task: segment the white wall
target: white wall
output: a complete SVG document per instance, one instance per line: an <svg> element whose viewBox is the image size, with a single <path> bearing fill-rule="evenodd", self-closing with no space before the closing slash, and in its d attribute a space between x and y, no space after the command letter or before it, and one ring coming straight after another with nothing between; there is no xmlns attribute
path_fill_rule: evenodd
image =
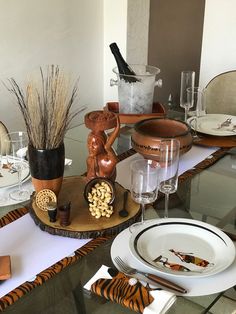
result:
<svg viewBox="0 0 236 314"><path fill-rule="evenodd" d="M236 0L206 0L205 11L203 37L200 72L200 78L199 83L201 87L205 87L206 85L213 77L222 72L236 69Z"/></svg>
<svg viewBox="0 0 236 314"><path fill-rule="evenodd" d="M126 49L127 41L126 43L127 33L127 0L104 0L104 104L109 101L117 101L118 97L117 86L110 87L110 78L116 79L115 74L111 71L116 65L116 63L112 53L111 52L109 46L112 42L116 42L120 49L120 50L125 59L126 57Z"/></svg>
<svg viewBox="0 0 236 314"><path fill-rule="evenodd" d="M107 100L115 100L117 88L112 88L108 85L112 74L111 68L116 66L108 44L116 40L122 51L126 52L127 4L127 0L39 0L0 0L0 80L6 82L7 78L14 77L19 84L23 83L28 74L42 66L52 64L57 64L63 67L68 72L80 77L78 105L88 105L89 110L101 108ZM11 131L21 129L24 125L20 113L12 95L0 83L0 118Z"/></svg>

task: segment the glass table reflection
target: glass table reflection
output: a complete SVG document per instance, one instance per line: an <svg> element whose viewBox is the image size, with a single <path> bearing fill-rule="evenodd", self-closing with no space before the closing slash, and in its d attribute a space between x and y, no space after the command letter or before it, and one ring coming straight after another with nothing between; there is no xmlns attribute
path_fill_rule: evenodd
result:
<svg viewBox="0 0 236 314"><path fill-rule="evenodd" d="M84 291L82 287L94 274L102 264L109 266L113 266L110 255L110 249L113 239L111 238L78 261L60 272L41 286L36 288L6 309L6 313L49 313L85 313L89 314L110 313L135 313L118 305ZM180 183L177 192L170 197L169 217L180 217L197 219L215 225L236 237L236 155L227 154L209 167ZM209 296L197 297L178 297L176 302L167 313L210 313L215 302L219 313L231 314L236 306L236 291L232 288L227 291ZM89 131L83 124L70 130L66 135L65 143L66 157L72 159L72 166L65 166L65 176L78 175L86 172L87 146L86 142ZM130 138L131 128L126 128L115 143L115 149L120 154L130 148ZM163 217L164 211L164 198L160 197L153 207L149 205L145 215L146 219ZM0 208L0 216L15 208L25 204L25 203ZM220 312L220 307L219 298L223 303L222 312Z"/></svg>

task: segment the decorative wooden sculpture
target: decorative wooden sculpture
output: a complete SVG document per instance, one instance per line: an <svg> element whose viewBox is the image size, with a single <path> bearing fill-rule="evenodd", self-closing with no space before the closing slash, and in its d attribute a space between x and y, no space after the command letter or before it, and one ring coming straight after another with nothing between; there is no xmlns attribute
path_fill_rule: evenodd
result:
<svg viewBox="0 0 236 314"><path fill-rule="evenodd" d="M87 159L87 181L88 181L96 177L105 177L110 179L114 181L116 177L116 164L118 160L112 146L118 134L120 126L119 117L115 113L103 111L92 111L85 116L85 126L92 130L88 136L87 144L89 155ZM107 137L104 131L114 128L113 132Z"/></svg>

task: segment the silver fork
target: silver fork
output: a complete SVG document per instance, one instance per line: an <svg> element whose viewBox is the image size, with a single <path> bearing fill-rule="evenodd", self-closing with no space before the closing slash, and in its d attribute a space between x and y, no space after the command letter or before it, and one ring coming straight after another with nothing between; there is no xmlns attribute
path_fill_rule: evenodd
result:
<svg viewBox="0 0 236 314"><path fill-rule="evenodd" d="M113 259L121 271L129 276L137 274L141 274L142 275L148 279L167 288L183 293L186 293L187 291L185 288L181 287L170 281L161 277L155 275L140 271L127 265L119 256L118 256Z"/></svg>
<svg viewBox="0 0 236 314"><path fill-rule="evenodd" d="M221 129L222 127L226 127L230 125L232 120L232 118L227 118L225 121L220 124L220 127L219 125L217 129Z"/></svg>

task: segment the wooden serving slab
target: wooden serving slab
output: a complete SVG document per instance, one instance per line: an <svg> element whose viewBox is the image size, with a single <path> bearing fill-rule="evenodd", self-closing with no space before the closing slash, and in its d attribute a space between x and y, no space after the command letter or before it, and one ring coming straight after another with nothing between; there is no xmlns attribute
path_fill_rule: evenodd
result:
<svg viewBox="0 0 236 314"><path fill-rule="evenodd" d="M123 218L119 216L119 210L121 210L123 206L123 197L125 189L117 183L115 183L115 200L113 204L114 208L114 212L110 218L102 217L98 219L94 218L90 213L88 208L88 204L83 195L86 182L85 181L85 177L81 176L73 176L64 178L58 201L59 206L66 203L71 202L70 225L63 228L60 224L59 218L57 213L57 221L53 223L49 221L48 213L38 208L35 201L35 197L33 198L29 207L29 211L36 224L44 231L46 231L52 234L76 238L95 238L99 236L112 236L117 234L122 230L126 228L133 223L138 220L141 213L139 204L135 203L132 199L129 192L126 207L129 213L128 217Z"/></svg>

